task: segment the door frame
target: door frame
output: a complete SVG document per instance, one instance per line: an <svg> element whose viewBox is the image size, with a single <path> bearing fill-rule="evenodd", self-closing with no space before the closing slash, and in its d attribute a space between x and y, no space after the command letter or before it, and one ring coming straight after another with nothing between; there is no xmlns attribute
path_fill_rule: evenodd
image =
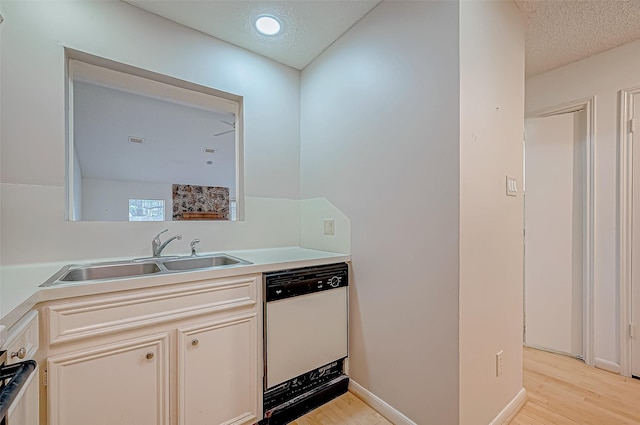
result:
<svg viewBox="0 0 640 425"><path fill-rule="evenodd" d="M620 374L626 376L631 376L632 360L632 345L630 339L630 329L632 309L632 299L631 295L632 285L632 233L633 206L632 199L633 183L632 179L633 173L633 138L630 126L630 122L633 117L634 106L633 99L635 95L640 94L640 85L629 89L619 90L619 112L618 135L619 150L618 163L619 192L618 217L618 268L620 300Z"/></svg>
<svg viewBox="0 0 640 425"><path fill-rule="evenodd" d="M534 111L525 115L525 119L548 117L561 114L581 111L585 111L586 117L586 135L584 172L583 227L583 358L586 365L595 366L594 345L594 244L595 227L594 222L595 200L595 160L594 150L595 132L595 95L554 106Z"/></svg>

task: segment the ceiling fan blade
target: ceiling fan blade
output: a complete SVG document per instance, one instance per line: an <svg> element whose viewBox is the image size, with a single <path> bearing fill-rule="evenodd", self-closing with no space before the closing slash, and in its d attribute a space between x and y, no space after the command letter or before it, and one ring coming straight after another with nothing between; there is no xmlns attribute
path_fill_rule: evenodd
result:
<svg viewBox="0 0 640 425"><path fill-rule="evenodd" d="M225 134L230 133L235 131L235 129L232 129L230 130L219 133L213 135L215 136L220 136Z"/></svg>

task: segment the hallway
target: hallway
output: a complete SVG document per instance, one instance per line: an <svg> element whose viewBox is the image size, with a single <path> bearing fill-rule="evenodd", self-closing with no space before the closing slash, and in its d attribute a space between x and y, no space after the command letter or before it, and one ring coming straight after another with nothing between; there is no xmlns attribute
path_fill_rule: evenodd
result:
<svg viewBox="0 0 640 425"><path fill-rule="evenodd" d="M523 382L527 392L528 401L510 425L640 425L640 380L625 377L587 366L579 360L528 348L524 348L524 371Z"/></svg>

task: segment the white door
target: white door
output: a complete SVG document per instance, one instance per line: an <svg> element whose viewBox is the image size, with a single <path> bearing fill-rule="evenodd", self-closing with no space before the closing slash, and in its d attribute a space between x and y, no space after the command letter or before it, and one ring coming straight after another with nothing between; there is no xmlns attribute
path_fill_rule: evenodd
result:
<svg viewBox="0 0 640 425"><path fill-rule="evenodd" d="M525 272L524 281L525 303L525 345L575 356L583 355L583 234L584 150L586 138L586 113L582 111L525 120Z"/></svg>
<svg viewBox="0 0 640 425"><path fill-rule="evenodd" d="M631 323L635 325L636 331L636 335L631 339L632 347L632 375L640 377L640 335L637 334L640 324L640 142L635 133L633 136L633 152L632 209L632 256L631 265L632 295L632 316ZM636 123L640 122L640 93L633 96L634 114L634 119Z"/></svg>

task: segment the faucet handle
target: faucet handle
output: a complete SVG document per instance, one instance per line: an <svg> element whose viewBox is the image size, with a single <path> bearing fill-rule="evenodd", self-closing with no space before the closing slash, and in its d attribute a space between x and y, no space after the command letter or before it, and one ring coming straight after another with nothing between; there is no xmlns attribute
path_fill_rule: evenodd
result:
<svg viewBox="0 0 640 425"><path fill-rule="evenodd" d="M152 241L151 246L152 244L152 253L153 257L154 257L158 256L159 252L158 251L160 247L161 244L160 235L168 231L168 229L165 229L156 235Z"/></svg>
<svg viewBox="0 0 640 425"><path fill-rule="evenodd" d="M158 233L154 239L158 239L159 240L160 235L168 231L168 229L166 229Z"/></svg>
<svg viewBox="0 0 640 425"><path fill-rule="evenodd" d="M196 250L195 245L201 242L200 241L199 239L193 239L190 243L191 252L191 256L196 256Z"/></svg>

